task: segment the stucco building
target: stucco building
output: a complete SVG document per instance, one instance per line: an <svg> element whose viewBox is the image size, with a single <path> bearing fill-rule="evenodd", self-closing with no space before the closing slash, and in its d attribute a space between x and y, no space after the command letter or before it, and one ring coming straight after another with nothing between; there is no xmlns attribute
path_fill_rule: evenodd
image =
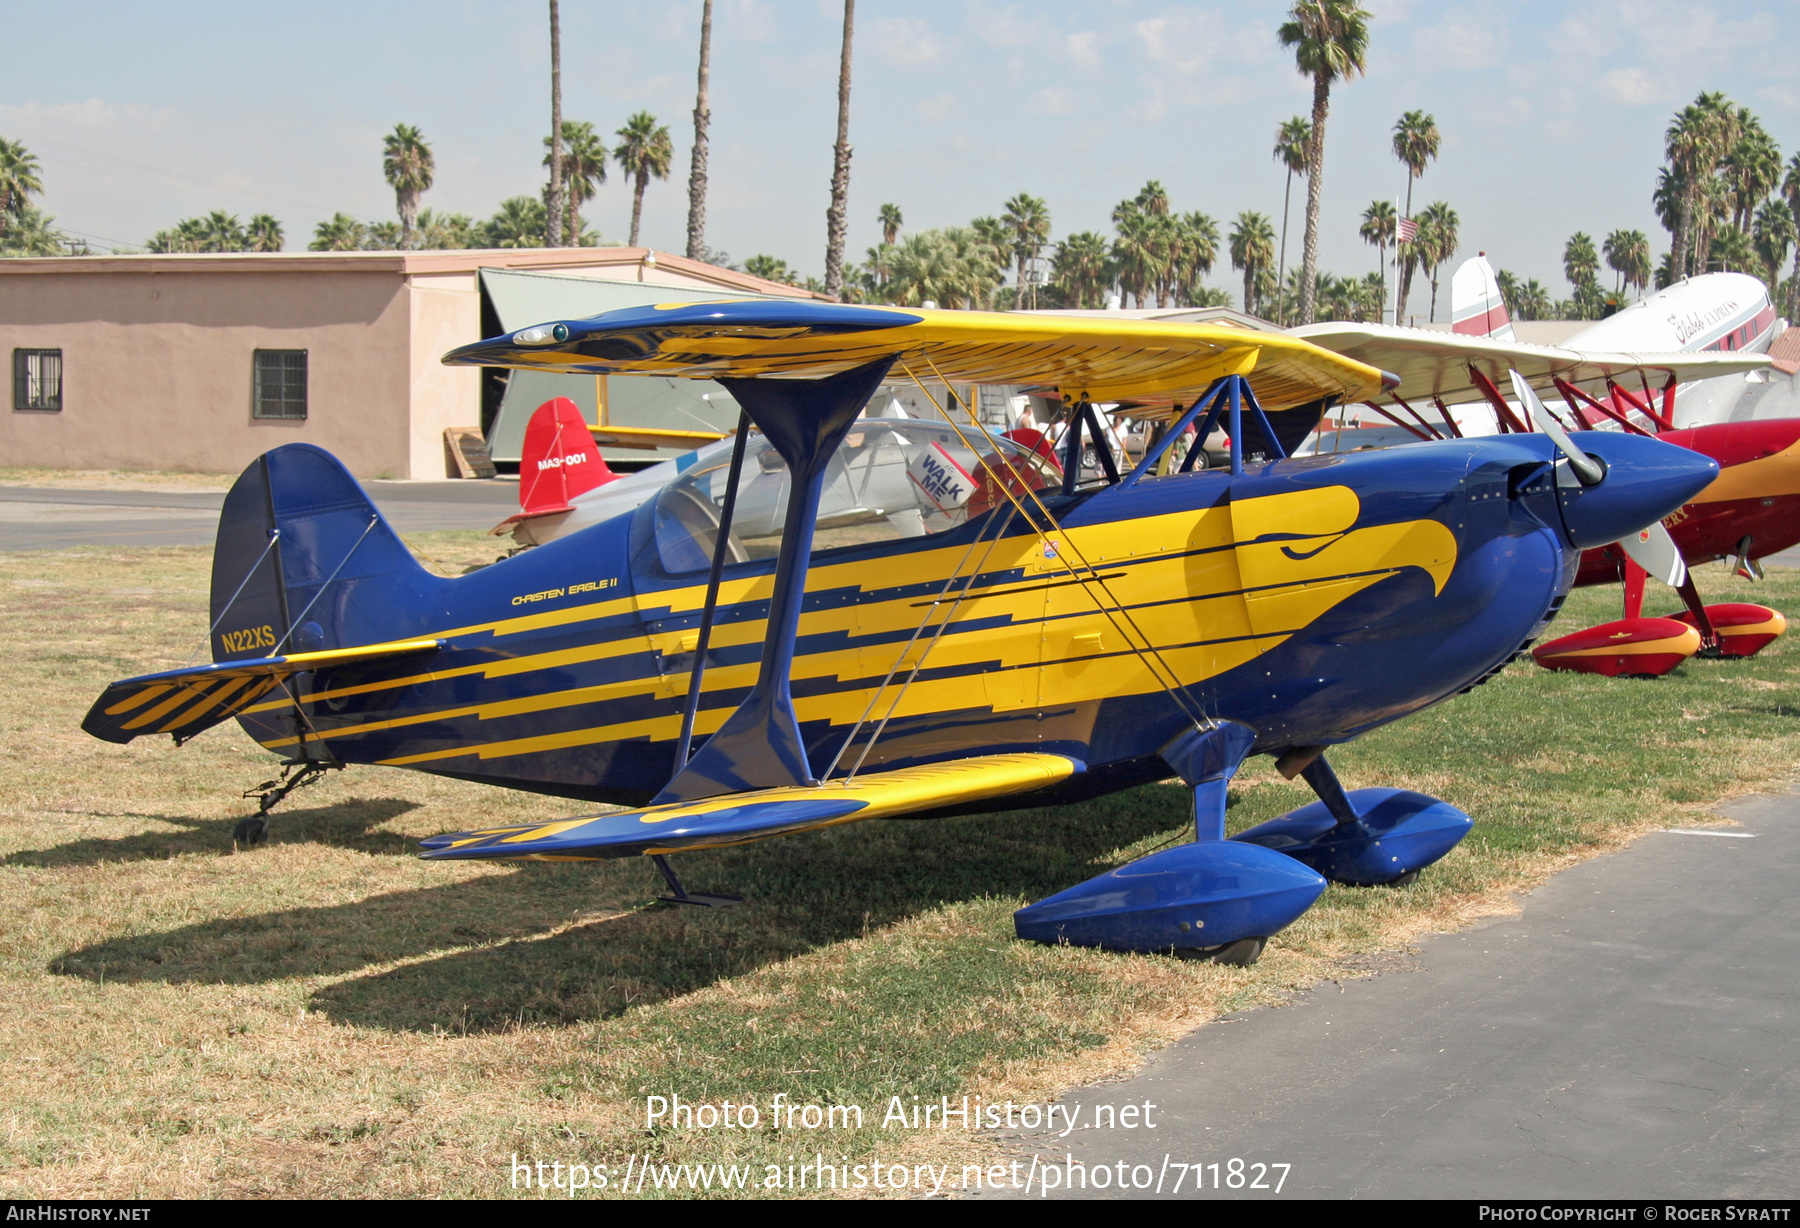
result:
<svg viewBox="0 0 1800 1228"><path fill-rule="evenodd" d="M522 325L510 316L543 303L547 319L666 299L806 294L801 290L643 247L467 251L154 255L0 260L0 348L12 365L12 397L0 424L0 466L236 472L265 450L286 442L307 441L331 450L358 476L441 478L447 474L445 428L492 425L507 391L503 374L440 365L441 355L458 345Z"/></svg>

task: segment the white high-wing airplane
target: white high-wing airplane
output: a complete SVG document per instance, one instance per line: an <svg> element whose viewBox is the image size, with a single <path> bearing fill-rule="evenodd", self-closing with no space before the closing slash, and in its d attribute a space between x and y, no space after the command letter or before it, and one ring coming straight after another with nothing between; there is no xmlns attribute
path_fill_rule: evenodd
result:
<svg viewBox="0 0 1800 1228"><path fill-rule="evenodd" d="M1429 436L1418 428L1424 416L1430 433L1452 420L1457 434L1483 435L1524 426L1524 417L1509 391L1508 371L1518 371L1540 394L1567 399L1575 392L1585 424L1605 428L1616 415L1659 430L1750 418L1795 416L1798 407L1785 395L1792 376L1770 364L1766 351L1787 324L1778 320L1761 280L1743 274L1717 273L1684 280L1580 331L1556 347L1517 341L1491 266L1483 254L1465 261L1451 278L1452 331L1330 321L1291 330L1298 336L1399 375L1405 403L1380 410L1346 407L1333 412L1313 446L1320 452L1385 445Z"/></svg>

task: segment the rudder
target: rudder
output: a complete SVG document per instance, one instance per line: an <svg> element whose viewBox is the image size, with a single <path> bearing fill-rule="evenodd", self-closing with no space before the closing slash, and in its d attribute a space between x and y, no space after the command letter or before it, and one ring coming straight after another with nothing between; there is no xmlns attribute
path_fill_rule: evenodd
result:
<svg viewBox="0 0 1800 1228"><path fill-rule="evenodd" d="M1482 252L1458 266L1451 280L1451 305L1452 331L1457 334L1508 341L1517 339L1492 266Z"/></svg>
<svg viewBox="0 0 1800 1228"><path fill-rule="evenodd" d="M424 625L431 594L447 582L424 571L360 486L336 458L314 445L297 443L276 448L253 461L228 492L221 514L213 564L211 595L211 652L217 662L376 643L402 637Z"/></svg>

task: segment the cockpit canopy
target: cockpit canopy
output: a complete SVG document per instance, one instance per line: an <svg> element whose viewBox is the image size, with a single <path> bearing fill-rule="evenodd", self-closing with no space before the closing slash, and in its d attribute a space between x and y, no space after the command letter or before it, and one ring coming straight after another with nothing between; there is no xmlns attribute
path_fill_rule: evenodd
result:
<svg viewBox="0 0 1800 1228"><path fill-rule="evenodd" d="M916 419L864 419L849 432L826 469L813 551L938 534L1011 504L1008 496L1052 488L1062 477L1047 445L1033 431L1016 438L986 436L974 428ZM661 490L653 510L657 548L664 569L676 574L710 567L729 479L729 450L722 449ZM727 548L727 564L775 557L780 546L791 483L785 462L766 437L755 433L748 439Z"/></svg>

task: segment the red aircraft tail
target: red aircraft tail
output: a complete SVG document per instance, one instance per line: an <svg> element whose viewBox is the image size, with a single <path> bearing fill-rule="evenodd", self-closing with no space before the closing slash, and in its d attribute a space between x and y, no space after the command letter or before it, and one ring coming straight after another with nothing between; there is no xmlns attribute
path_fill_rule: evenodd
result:
<svg viewBox="0 0 1800 1228"><path fill-rule="evenodd" d="M577 406L567 398L557 397L539 406L527 425L520 466L520 514L506 523L571 510L570 499L619 478L605 463Z"/></svg>

